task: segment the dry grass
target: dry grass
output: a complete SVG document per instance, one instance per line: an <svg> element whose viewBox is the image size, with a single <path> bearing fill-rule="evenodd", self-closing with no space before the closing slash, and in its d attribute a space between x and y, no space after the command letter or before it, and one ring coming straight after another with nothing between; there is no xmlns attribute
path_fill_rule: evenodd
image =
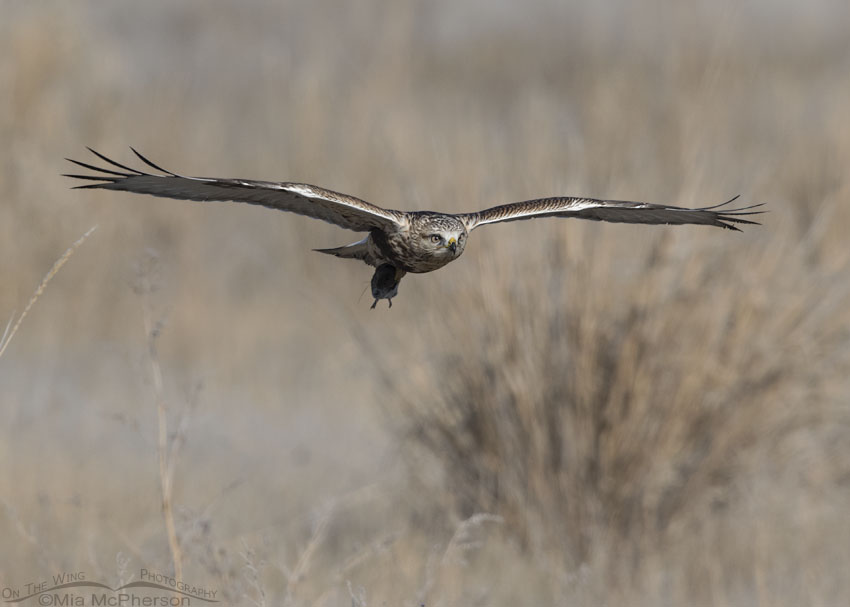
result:
<svg viewBox="0 0 850 607"><path fill-rule="evenodd" d="M135 7L8 2L0 26L0 132L4 139L0 176L0 317L10 317L60 250L96 220L102 229L57 276L0 364L0 486L4 508L0 514L0 587L17 586L67 569L113 585L137 579L139 567L177 572L190 583L219 588L226 604L329 604L834 605L850 595L848 501L850 394L850 255L846 235L850 222L847 9L810 7L790 18L758 3L575 5L541 3L534 11L476 14L470 5L376 1L349 6L322 0L305 5L160 0ZM177 172L309 181L403 209L465 210L558 192L696 205L730 198L769 203L764 225L736 234L711 229L597 225L589 222L526 222L477 230L463 259L436 274L406 277L393 310L368 311L368 270L308 251L351 241L333 227L256 208L193 204L68 190L61 159L89 145L119 157L130 144ZM159 259L155 289L141 289L133 269L149 250Z"/></svg>
<svg viewBox="0 0 850 607"><path fill-rule="evenodd" d="M806 291L787 280L801 250L782 247L780 238L771 239L743 263L735 251L705 250L663 237L636 256L634 279L602 285L599 277L615 275L622 259L612 238L589 244L591 256L572 250L564 238L553 233L545 261L527 258L494 271L482 267L481 289L470 302L477 315L470 317L465 306L414 332L425 368L411 380L404 375L407 362L387 357L389 409L406 441L405 453L411 472L437 467L438 474L422 481L420 493L440 497L428 506L467 514L480 511L499 513L525 552L569 572L588 562L604 561L609 583L640 588L663 563L664 582L677 601L694 600L704 569L677 571L683 543L697 553L706 538L692 536L695 527L741 521L803 490L811 465L833 485L836 496L850 497L842 481L849 465L831 449L849 422L846 396L848 293L839 273L811 273ZM749 533L728 538L711 558L725 580L752 566L771 572L798 558L800 579L821 577L828 558L804 557L808 544L753 555ZM767 461L782 471L765 495L748 495L747 485L763 480ZM818 440L831 448L813 451L804 465L791 444ZM711 590L735 605L740 597L722 586ZM801 515L798 504L788 504L782 515L792 520ZM455 344L434 356L433 344ZM512 277L531 275L534 281L519 281Z"/></svg>
<svg viewBox="0 0 850 607"><path fill-rule="evenodd" d="M1 357L14 337L23 322L36 302L43 293L49 283L73 254L80 245L93 233L97 226L93 226L69 247L51 267L42 279L29 299L20 315L16 319L16 314L13 312L0 339L0 357Z"/></svg>

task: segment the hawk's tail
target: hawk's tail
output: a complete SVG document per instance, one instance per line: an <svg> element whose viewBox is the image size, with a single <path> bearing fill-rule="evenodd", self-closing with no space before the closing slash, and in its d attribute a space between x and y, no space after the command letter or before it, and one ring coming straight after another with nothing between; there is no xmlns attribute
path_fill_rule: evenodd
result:
<svg viewBox="0 0 850 607"><path fill-rule="evenodd" d="M320 252L342 258L352 258L366 261L369 256L368 243L368 236L357 242L341 247L325 249L314 249L314 251Z"/></svg>

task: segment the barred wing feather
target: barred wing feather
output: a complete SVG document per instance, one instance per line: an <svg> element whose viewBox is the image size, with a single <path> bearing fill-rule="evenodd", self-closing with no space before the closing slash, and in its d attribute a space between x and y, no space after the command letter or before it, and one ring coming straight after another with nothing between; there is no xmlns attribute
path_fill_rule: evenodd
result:
<svg viewBox="0 0 850 607"><path fill-rule="evenodd" d="M404 213L376 206L355 197L307 184L219 178L187 177L162 169L133 149L134 153L146 164L161 174L156 174L140 171L121 164L89 148L92 153L112 167L108 169L68 158L72 163L94 172L94 174L73 174L64 176L96 182L78 187L125 191L175 199L203 201L233 201L264 206L269 208L292 212L328 222L353 231L368 231L376 228L388 230L397 229L406 222Z"/></svg>
<svg viewBox="0 0 850 607"><path fill-rule="evenodd" d="M716 226L734 230L740 230L734 224L758 224L744 217L762 213L753 210L763 205L759 204L737 208L724 208L736 200L737 196L719 205L701 208L689 208L638 202L605 200L575 197L557 197L531 200L498 206L474 213L458 215L469 230L485 224L545 217L574 217L599 221L652 224L699 224Z"/></svg>

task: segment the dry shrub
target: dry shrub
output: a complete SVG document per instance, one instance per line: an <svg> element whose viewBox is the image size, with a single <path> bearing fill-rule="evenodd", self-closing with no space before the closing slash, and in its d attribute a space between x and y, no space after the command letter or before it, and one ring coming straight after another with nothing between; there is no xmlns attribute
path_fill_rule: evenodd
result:
<svg viewBox="0 0 850 607"><path fill-rule="evenodd" d="M504 516L506 530L532 558L567 564L567 571L605 559L604 577L638 578L648 558L674 554L664 547L704 518L719 516L740 504L737 487L756 477L763 458L794 460L782 447L792 435L815 445L824 427L847 420L838 380L848 367L847 287L835 284L836 275L812 263L805 244L779 225L751 229L743 235L678 228L576 226L569 241L562 224L543 234L526 252L498 253L468 271L481 274L472 300L424 321L414 335L423 351L422 365L402 370L385 361L393 420L404 430L406 459L413 478L419 479L444 508L447 504L462 518L481 511ZM648 243L622 242L624 230L656 230ZM739 566L730 549L716 558L728 569ZM751 520L737 508L738 520ZM686 585L705 573L698 570Z"/></svg>

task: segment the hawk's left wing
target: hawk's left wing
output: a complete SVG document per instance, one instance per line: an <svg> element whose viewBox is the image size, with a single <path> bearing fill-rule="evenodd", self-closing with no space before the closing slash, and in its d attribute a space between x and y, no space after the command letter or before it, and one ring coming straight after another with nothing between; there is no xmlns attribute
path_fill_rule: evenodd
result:
<svg viewBox="0 0 850 607"><path fill-rule="evenodd" d="M734 224L759 224L741 217L762 213L753 210L763 204L730 209L722 209L739 197L735 197L719 205L695 209L639 202L604 200L575 197L557 197L531 200L498 206L477 212L457 215L466 225L468 231L479 226L492 223L547 217L574 217L599 221L652 224L701 224L739 230Z"/></svg>
<svg viewBox="0 0 850 607"><path fill-rule="evenodd" d="M107 168L69 159L73 163L96 173L64 175L72 178L95 182L77 187L126 191L176 199L203 201L229 201L242 202L295 213L326 221L350 230L365 232L376 228L391 231L397 230L407 224L407 216L403 212L379 207L355 197L308 184L183 176L161 168L134 150L133 151L143 162L162 174L148 173L125 166L89 148L92 153L113 167Z"/></svg>

